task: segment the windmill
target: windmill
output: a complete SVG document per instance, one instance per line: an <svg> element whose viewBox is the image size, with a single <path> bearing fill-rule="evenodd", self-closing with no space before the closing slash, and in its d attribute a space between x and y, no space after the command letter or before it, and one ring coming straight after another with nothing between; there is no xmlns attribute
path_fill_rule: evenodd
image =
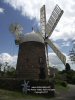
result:
<svg viewBox="0 0 75 100"><path fill-rule="evenodd" d="M62 53L61 52L53 43L49 38L51 35L57 24L63 13L63 9L62 11L61 9L57 4L55 7L48 21L48 23L46 23L46 15L45 6L44 4L40 10L40 25L41 31L40 33L36 33L34 30L30 33L23 35L25 34L22 34L23 27L22 29L21 25L17 24L11 24L10 27L10 31L15 35L16 39L15 42L16 40L17 45L19 45L19 50L17 64L16 71L17 75L19 78L30 79L46 79L47 77L48 71L47 73L48 59L48 45L50 46L62 62L65 66L66 62L66 58L64 54Z"/></svg>

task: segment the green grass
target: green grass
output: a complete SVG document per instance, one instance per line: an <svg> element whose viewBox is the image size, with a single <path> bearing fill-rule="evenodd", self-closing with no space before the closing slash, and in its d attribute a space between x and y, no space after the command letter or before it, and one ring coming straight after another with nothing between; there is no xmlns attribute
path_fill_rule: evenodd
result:
<svg viewBox="0 0 75 100"><path fill-rule="evenodd" d="M37 98L43 99L44 98L51 98L51 96L48 96L44 95L46 96L42 95L37 95L33 94L35 95L26 94L26 95L20 92L15 92L6 90L0 89L0 100L19 100L23 99L21 100L26 99L34 99L35 100Z"/></svg>
<svg viewBox="0 0 75 100"><path fill-rule="evenodd" d="M32 95L28 94L26 95L20 92L9 91L7 90L0 89L0 100L19 100L23 99L21 100L30 99L34 100L33 99L35 100L37 98L43 99L44 98L51 98L51 96L46 96L36 95ZM68 87L65 87L67 88L60 86L62 85L57 85L55 86L56 90L57 96L63 93L68 91Z"/></svg>
<svg viewBox="0 0 75 100"><path fill-rule="evenodd" d="M69 89L68 85L67 87L60 86L62 85L57 84L55 87L56 91L56 95L60 95L67 92Z"/></svg>
<svg viewBox="0 0 75 100"><path fill-rule="evenodd" d="M8 100L12 99L10 100L14 99L18 99L31 98L35 98L35 96L30 95L26 95L22 93L18 92L16 92L5 90L0 89L0 100Z"/></svg>

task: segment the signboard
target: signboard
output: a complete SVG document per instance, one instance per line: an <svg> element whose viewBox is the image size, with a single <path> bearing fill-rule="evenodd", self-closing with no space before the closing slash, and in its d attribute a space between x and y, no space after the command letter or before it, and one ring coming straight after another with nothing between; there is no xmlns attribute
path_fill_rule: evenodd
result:
<svg viewBox="0 0 75 100"><path fill-rule="evenodd" d="M27 94L28 93L34 93L38 94L36 93L41 94L45 94L50 92L53 91L55 92L55 89L52 89L50 85L44 86L46 85L41 86L37 85L33 85L29 84L29 81L26 82L24 79L24 84L20 85L22 86L22 89L23 93Z"/></svg>

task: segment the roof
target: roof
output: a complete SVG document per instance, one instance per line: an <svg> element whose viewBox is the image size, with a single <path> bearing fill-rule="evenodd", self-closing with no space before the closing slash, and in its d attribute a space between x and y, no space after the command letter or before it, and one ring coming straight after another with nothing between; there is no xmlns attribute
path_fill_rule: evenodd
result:
<svg viewBox="0 0 75 100"><path fill-rule="evenodd" d="M32 32L24 34L21 38L21 43L30 41L34 41L44 43L44 39L43 38L40 34L41 33L37 33L33 30Z"/></svg>

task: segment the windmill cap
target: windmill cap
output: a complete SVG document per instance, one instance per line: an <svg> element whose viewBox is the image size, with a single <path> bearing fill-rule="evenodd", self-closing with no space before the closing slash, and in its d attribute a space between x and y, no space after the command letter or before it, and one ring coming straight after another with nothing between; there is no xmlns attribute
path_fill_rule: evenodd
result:
<svg viewBox="0 0 75 100"><path fill-rule="evenodd" d="M41 33L37 33L33 30L32 32L28 33L27 33L22 37L21 42L24 43L22 42L34 41L44 43L44 39L43 38L40 34Z"/></svg>

